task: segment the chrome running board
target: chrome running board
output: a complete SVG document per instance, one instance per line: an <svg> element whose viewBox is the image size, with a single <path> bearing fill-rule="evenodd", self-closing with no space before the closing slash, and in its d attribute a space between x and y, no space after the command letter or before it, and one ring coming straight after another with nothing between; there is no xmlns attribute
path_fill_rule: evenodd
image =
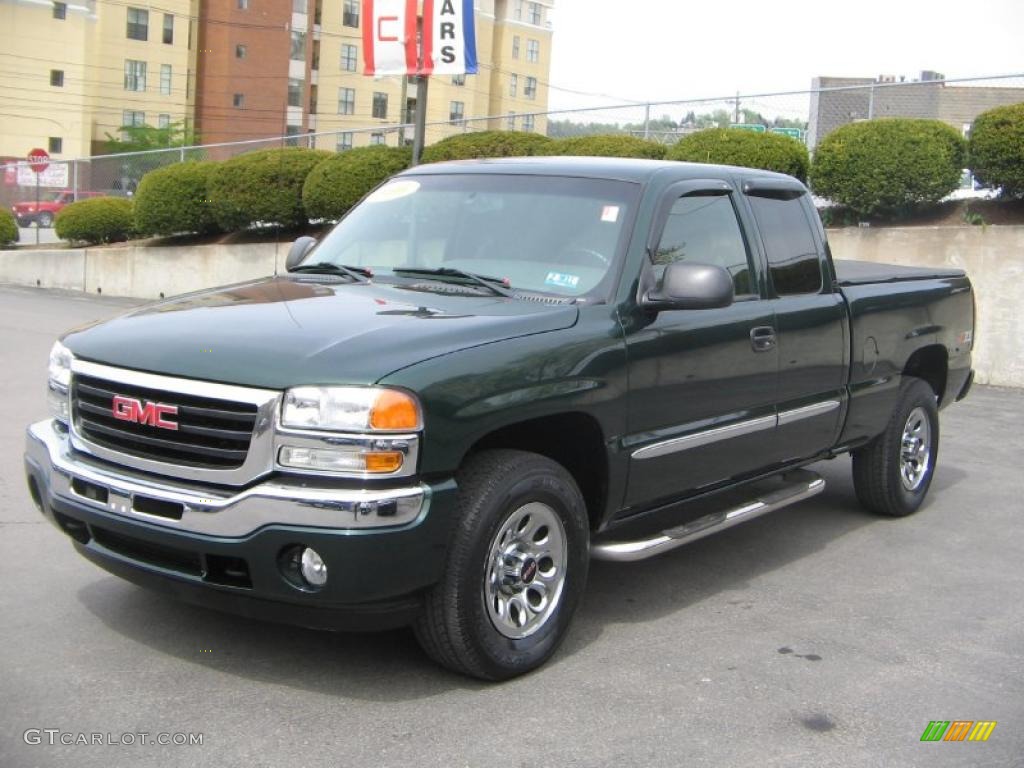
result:
<svg viewBox="0 0 1024 768"><path fill-rule="evenodd" d="M752 501L725 511L711 513L683 525L666 530L654 537L635 541L619 542L600 542L591 545L590 553L593 559L620 562L629 562L647 559L765 514L815 496L825 489L825 480L809 470L798 470L782 476L786 483L783 488L767 493Z"/></svg>

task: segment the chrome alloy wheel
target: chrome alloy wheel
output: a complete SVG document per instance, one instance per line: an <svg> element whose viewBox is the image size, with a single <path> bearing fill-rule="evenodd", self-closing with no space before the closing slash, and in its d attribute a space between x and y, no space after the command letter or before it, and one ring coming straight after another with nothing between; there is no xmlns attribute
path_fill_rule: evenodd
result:
<svg viewBox="0 0 1024 768"><path fill-rule="evenodd" d="M567 558L567 542L563 522L549 505L532 501L518 508L505 520L491 544L486 564L483 597L491 621L496 630L507 638L520 639L530 636L542 628L554 613L559 603L565 581Z"/></svg>
<svg viewBox="0 0 1024 768"><path fill-rule="evenodd" d="M903 487L909 491L917 491L927 475L931 464L931 428L927 413L920 407L916 407L910 412L903 430L900 453L900 474Z"/></svg>

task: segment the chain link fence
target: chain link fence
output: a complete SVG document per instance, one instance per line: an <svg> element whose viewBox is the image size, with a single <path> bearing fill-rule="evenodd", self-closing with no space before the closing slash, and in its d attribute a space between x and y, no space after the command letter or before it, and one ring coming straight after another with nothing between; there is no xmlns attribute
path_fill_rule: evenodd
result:
<svg viewBox="0 0 1024 768"><path fill-rule="evenodd" d="M995 106L1024 102L1024 73L947 81L936 73L924 72L920 79L908 82L892 78L816 78L811 90L723 96L648 103L630 103L571 110L472 117L426 125L426 141L428 145L453 135L485 130L515 130L542 133L554 138L615 133L628 134L671 145L688 134L710 127L729 127L761 132L776 131L804 141L811 151L830 132L846 123L880 117L913 117L941 119L967 134L976 115ZM40 199L57 203L45 208L96 195L133 196L142 177L151 170L184 160L223 160L250 151L286 146L307 146L334 151L371 144L412 144L414 125L402 123L227 143L98 156L66 161L51 161L49 169L38 177ZM43 227L52 224L52 215L34 211L37 178L25 161L0 162L0 205L21 210L21 224L30 225L40 216Z"/></svg>

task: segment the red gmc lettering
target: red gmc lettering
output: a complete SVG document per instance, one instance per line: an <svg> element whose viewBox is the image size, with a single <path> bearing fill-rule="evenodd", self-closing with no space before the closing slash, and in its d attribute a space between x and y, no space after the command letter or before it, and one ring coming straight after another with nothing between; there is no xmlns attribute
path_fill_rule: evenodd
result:
<svg viewBox="0 0 1024 768"><path fill-rule="evenodd" d="M399 17L389 16L383 16L378 18L377 31L377 37L380 42L397 42L401 39L396 36L385 36L383 27L385 22L393 22L397 23L400 21Z"/></svg>
<svg viewBox="0 0 1024 768"><path fill-rule="evenodd" d="M115 395L112 400L112 415L117 419L172 430L178 430L178 423L164 417L178 415L178 410L177 406L148 402L144 404L139 400L118 395Z"/></svg>

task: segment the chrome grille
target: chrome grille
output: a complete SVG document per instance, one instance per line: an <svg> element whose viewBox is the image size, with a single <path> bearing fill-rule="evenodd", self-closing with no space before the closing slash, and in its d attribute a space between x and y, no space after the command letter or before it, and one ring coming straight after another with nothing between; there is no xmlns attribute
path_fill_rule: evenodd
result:
<svg viewBox="0 0 1024 768"><path fill-rule="evenodd" d="M238 402L144 387L80 374L73 376L71 391L72 414L76 430L83 438L97 445L125 454L147 460L193 467L224 470L239 468L244 464L249 451L259 409L255 404ZM145 402L177 406L177 430L171 430L114 417L113 399L116 395Z"/></svg>

